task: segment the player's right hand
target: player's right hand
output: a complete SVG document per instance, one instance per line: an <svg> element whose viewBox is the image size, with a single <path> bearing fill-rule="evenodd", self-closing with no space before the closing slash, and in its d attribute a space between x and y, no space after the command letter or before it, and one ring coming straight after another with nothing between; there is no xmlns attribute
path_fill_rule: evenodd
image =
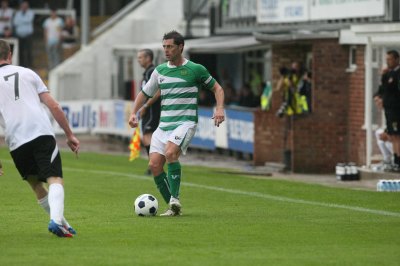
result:
<svg viewBox="0 0 400 266"><path fill-rule="evenodd" d="M134 113L132 114L131 115L128 122L131 127L132 128L136 128L138 125L138 119L136 114Z"/></svg>
<svg viewBox="0 0 400 266"><path fill-rule="evenodd" d="M71 150L76 154L78 154L79 149L80 145L80 143L78 139L73 135L67 138L67 143Z"/></svg>
<svg viewBox="0 0 400 266"><path fill-rule="evenodd" d="M4 172L3 173L2 164L0 160L0 176L2 176Z"/></svg>

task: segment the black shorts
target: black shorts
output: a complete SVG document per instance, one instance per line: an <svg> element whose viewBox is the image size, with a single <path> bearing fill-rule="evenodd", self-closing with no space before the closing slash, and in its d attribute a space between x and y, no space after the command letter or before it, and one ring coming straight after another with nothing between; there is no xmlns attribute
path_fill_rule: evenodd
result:
<svg viewBox="0 0 400 266"><path fill-rule="evenodd" d="M159 124L160 118L160 109L158 106L154 106L157 102L155 104L150 106L144 116L143 118L142 116L141 126L143 134L152 133L156 130Z"/></svg>
<svg viewBox="0 0 400 266"><path fill-rule="evenodd" d="M46 182L49 177L62 177L62 166L60 154L54 136L41 136L19 147L15 150L11 151L11 155L15 165L23 179L27 179L28 176L37 176L39 181Z"/></svg>
<svg viewBox="0 0 400 266"><path fill-rule="evenodd" d="M400 109L385 109L385 114L387 127L387 131L389 135L400 135Z"/></svg>

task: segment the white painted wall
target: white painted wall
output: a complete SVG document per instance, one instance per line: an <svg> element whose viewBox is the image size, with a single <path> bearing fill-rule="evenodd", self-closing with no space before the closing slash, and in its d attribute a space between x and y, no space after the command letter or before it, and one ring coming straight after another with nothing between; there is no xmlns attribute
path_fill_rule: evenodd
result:
<svg viewBox="0 0 400 266"><path fill-rule="evenodd" d="M174 29L179 31L183 20L183 0L148 0L134 10L111 28L99 36L87 46L83 48L52 71L49 76L49 88L56 99L61 100L107 99L111 99L112 73L110 70L115 69L112 51L112 47L116 45L131 44L140 44L160 41L161 44L163 34Z"/></svg>

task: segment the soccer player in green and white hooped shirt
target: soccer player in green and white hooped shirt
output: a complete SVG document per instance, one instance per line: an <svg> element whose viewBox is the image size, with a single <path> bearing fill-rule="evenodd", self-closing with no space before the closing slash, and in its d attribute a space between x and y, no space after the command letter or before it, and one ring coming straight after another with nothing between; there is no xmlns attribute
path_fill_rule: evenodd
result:
<svg viewBox="0 0 400 266"><path fill-rule="evenodd" d="M215 127L224 121L224 92L222 88L203 66L190 61L183 57L184 39L181 34L174 31L165 34L163 38L163 47L167 62L156 67L152 74L150 79L135 100L129 122L130 126L134 128L138 126L138 119L137 114L147 98L154 96L160 88L161 94L161 112L160 123L157 129L153 134L151 142L149 165L158 189L165 201L169 204L169 208L162 216L176 216L181 214L181 205L179 198L181 175L181 166L179 162L180 155L185 153L190 142L195 133L198 120L198 106L199 90L206 89L213 91L216 99L216 107L213 116ZM168 170L165 174L164 167L165 162L168 166Z"/></svg>

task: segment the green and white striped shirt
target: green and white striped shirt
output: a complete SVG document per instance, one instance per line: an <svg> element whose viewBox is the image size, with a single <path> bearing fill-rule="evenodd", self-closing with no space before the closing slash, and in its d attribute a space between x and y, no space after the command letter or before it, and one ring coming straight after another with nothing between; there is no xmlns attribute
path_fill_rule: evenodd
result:
<svg viewBox="0 0 400 266"><path fill-rule="evenodd" d="M198 101L200 89L205 89L212 90L216 81L209 73L205 67L201 65L185 59L184 63L180 66L174 66L167 62L156 67L152 74L150 79L146 84L142 92L148 97L153 97L159 88L161 91L161 112L159 128L166 131L173 130L183 123L188 122L198 123Z"/></svg>

